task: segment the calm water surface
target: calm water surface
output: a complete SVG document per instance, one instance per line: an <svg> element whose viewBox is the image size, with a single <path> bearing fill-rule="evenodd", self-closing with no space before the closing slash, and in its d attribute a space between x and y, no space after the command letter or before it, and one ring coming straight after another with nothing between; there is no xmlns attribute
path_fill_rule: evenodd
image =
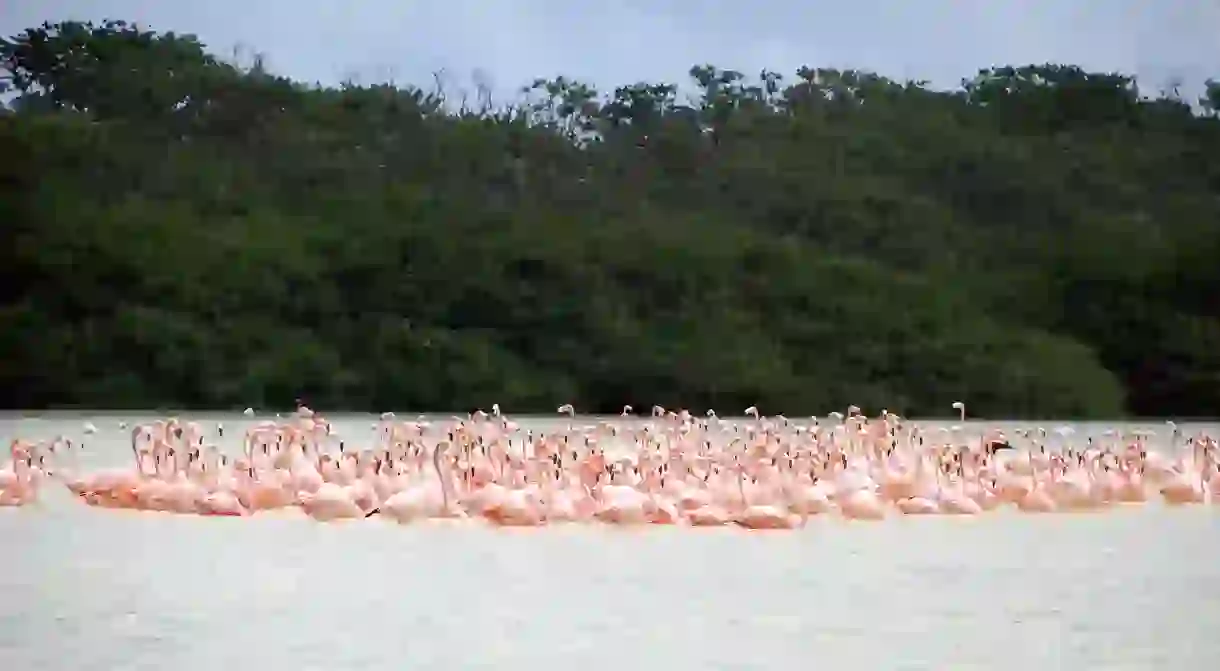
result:
<svg viewBox="0 0 1220 671"><path fill-rule="evenodd" d="M1030 516L1005 511L976 518L921 517L866 524L819 518L799 533L751 533L730 529L624 529L578 526L510 530L436 523L400 527L377 520L324 525L287 512L234 520L88 508L52 486L39 507L0 510L0 669L13 671L275 669L628 669L994 669L999 670L1206 669L1220 654L1220 506L1169 509L1156 505L1097 514ZM83 466L115 465L131 455L116 416L92 417L102 433L89 437ZM82 418L59 415L36 419L0 419L3 438L79 434ZM334 421L345 437L368 435L370 417L348 415ZM215 415L236 438L247 420ZM1100 425L1077 425L1078 436L1104 430Z"/></svg>

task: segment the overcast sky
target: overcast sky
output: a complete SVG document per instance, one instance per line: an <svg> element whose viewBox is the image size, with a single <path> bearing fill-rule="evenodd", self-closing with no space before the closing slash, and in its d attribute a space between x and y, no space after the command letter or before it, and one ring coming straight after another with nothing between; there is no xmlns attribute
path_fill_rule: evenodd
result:
<svg viewBox="0 0 1220 671"><path fill-rule="evenodd" d="M1193 92L1207 76L1220 78L1220 0L609 0L200 0L0 0L0 32L6 37L47 20L122 18L159 30L195 33L216 53L230 55L236 45L265 55L272 70L298 79L334 83L350 77L365 83L388 80L427 85L436 70L468 83L477 70L499 91L510 91L536 77L571 74L605 89L640 80L683 81L691 64L708 63L753 73L764 67L789 73L801 65L867 69L900 79L927 79L940 86L955 86L960 79L990 65L1056 62L1137 73L1144 88L1155 90L1178 78Z"/></svg>

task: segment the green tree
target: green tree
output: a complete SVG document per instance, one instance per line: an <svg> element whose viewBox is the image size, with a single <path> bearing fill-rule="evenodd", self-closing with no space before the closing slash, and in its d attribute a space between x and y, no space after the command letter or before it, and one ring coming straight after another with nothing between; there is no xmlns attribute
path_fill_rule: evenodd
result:
<svg viewBox="0 0 1220 671"><path fill-rule="evenodd" d="M612 411L624 404L821 413L853 403L911 414L947 413L952 399L966 398L975 412L997 416L1212 415L1220 404L1219 234L1220 134L1215 81L1195 109L1170 95L1146 97L1131 77L1054 64L991 68L947 92L862 71L804 67L790 76L695 66L691 89L672 82L638 82L603 92L566 77L535 81L507 106L447 100L444 91L384 85L313 87L218 59L192 36L156 33L124 22L64 23L32 28L0 43L0 64L18 97L0 116L0 273L1 403L11 406L282 406L301 396L320 408L466 410L498 402L509 411L546 411L565 401L589 411Z"/></svg>

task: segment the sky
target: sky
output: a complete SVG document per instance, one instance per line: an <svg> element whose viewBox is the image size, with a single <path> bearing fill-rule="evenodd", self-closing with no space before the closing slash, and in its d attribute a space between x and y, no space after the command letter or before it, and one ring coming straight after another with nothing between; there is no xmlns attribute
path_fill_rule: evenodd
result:
<svg viewBox="0 0 1220 671"><path fill-rule="evenodd" d="M155 30L194 33L218 56L262 54L272 71L300 80L333 84L348 78L362 84L387 81L429 86L438 71L451 86L468 87L481 81L502 96L537 77L574 76L603 90L638 81L684 82L690 65L705 63L753 74L764 68L791 74L799 65L865 69L898 79L924 79L940 87L952 87L981 68L997 65L1053 62L1078 64L1087 69L1138 74L1143 89L1153 92L1181 83L1183 91L1198 91L1207 77L1220 78L1220 0L713 0L254 0L0 0L0 34L8 37L45 21L125 19Z"/></svg>

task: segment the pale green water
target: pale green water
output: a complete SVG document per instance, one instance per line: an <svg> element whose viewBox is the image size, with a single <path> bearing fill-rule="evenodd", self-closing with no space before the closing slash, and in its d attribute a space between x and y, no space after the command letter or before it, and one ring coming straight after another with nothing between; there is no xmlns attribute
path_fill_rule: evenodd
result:
<svg viewBox="0 0 1220 671"><path fill-rule="evenodd" d="M895 518L872 524L817 518L801 532L768 534L729 529L623 529L577 526L516 530L435 524L401 527L376 520L325 526L291 514L224 519L93 509L50 487L38 508L0 509L0 671L142 669L507 669L847 669L1169 669L1210 669L1220 653L1220 506L1169 509L1156 505L1097 514L1034 516L1003 512L976 518ZM120 463L131 455L115 417L93 418L103 433L88 438L86 466ZM81 417L0 421L2 437L80 434ZM347 438L369 434L369 417L345 416L334 421ZM235 441L245 418L216 416ZM1077 424L1078 437L1102 427Z"/></svg>

